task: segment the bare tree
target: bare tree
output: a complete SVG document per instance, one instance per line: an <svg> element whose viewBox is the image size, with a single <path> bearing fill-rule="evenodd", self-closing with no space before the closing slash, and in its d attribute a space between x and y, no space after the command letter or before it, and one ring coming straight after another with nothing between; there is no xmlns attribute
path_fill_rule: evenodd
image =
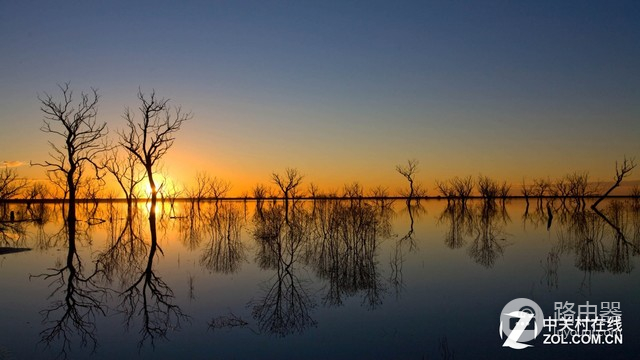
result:
<svg viewBox="0 0 640 360"><path fill-rule="evenodd" d="M69 87L69 82L58 86L62 97L59 101L51 95L46 93L42 97L38 97L41 104L41 110L44 114L44 125L40 128L43 132L59 136L62 140L62 145L56 145L53 141L48 141L52 150L49 154L51 159L41 163L33 163L31 164L47 168L49 173L57 173L53 177L59 179L64 179L64 193L68 195L69 207L67 218L71 232L76 226L71 227L71 222L75 223L76 217L75 203L77 192L84 174L88 167L95 169L95 178L100 178L98 170L97 158L105 149L103 141L107 133L106 123L97 121L97 106L99 97L96 89L92 88L90 93L81 92L79 101L77 105L73 104L73 92Z"/></svg>
<svg viewBox="0 0 640 360"><path fill-rule="evenodd" d="M348 198L352 199L357 198L361 198L364 196L364 192L362 187L358 182L354 182L351 184L346 184L344 185L343 196L344 198Z"/></svg>
<svg viewBox="0 0 640 360"><path fill-rule="evenodd" d="M468 198L469 198L473 190L474 184L473 186L473 181L471 176L466 176L468 177L462 178L456 177L451 180L451 184L458 198L459 198L464 202Z"/></svg>
<svg viewBox="0 0 640 360"><path fill-rule="evenodd" d="M0 171L0 202L11 198L19 194L22 190L26 188L27 184L26 180L19 177L16 171L11 168L6 167Z"/></svg>
<svg viewBox="0 0 640 360"><path fill-rule="evenodd" d="M564 177L559 179L554 183L553 183L550 191L552 196L553 197L557 197L562 199L563 201L569 196L571 187L569 186L571 185L569 181L568 182L568 177Z"/></svg>
<svg viewBox="0 0 640 360"><path fill-rule="evenodd" d="M288 220L288 214L289 200L295 193L297 187L301 184L303 177L296 168L285 168L285 175L281 176L280 174L274 173L272 175L272 179L275 184L279 187L283 194L285 205L285 216Z"/></svg>
<svg viewBox="0 0 640 360"><path fill-rule="evenodd" d="M138 169L138 159L131 152L127 152L124 156L119 153L118 149L113 149L110 154L106 157L104 166L110 174L111 173L116 180L124 194L129 209L131 209L133 200L137 197L137 187L144 179L144 173Z"/></svg>
<svg viewBox="0 0 640 360"><path fill-rule="evenodd" d="M498 190L498 196L502 198L502 199L504 202L509 195L511 190L511 188L512 186L505 181L500 185L500 186Z"/></svg>
<svg viewBox="0 0 640 360"><path fill-rule="evenodd" d="M318 186L312 182L312 183L309 184L308 189L309 196L315 200L316 199L320 196L320 192Z"/></svg>
<svg viewBox="0 0 640 360"><path fill-rule="evenodd" d="M199 172L196 176L196 182L195 186L187 190L187 195L191 200L192 202L196 202L199 204L202 200L209 199L215 199L217 201L225 197L231 188L231 184L229 182L210 176L205 172Z"/></svg>
<svg viewBox="0 0 640 360"><path fill-rule="evenodd" d="M568 195L572 197L581 197L581 198L589 196L593 194L594 188L589 183L589 177L588 173L579 173L575 172L575 173L567 175L566 177L568 185Z"/></svg>
<svg viewBox="0 0 640 360"><path fill-rule="evenodd" d="M387 188L383 186L379 185L378 185L370 191L371 197L383 200L389 196L389 193Z"/></svg>
<svg viewBox="0 0 640 360"><path fill-rule="evenodd" d="M187 319L178 306L172 303L173 294L170 287L154 272L153 263L156 252L162 252L157 239L156 212L157 196L160 185L154 180L154 173L157 169L158 163L174 143L176 133L184 122L191 118L191 113L183 113L180 107L173 108L168 104L170 100L157 98L154 91L148 97L139 90L138 97L141 103L139 107L140 119L137 119L131 110L126 109L124 117L127 122L127 130L119 132L120 144L140 162L144 167L151 191L151 200L149 214L149 225L151 240L146 266L137 279L121 293L123 310L127 317L126 324L130 325L135 314L142 315L143 320L141 345L149 338L152 343L156 337L165 338L168 329L179 328L181 319Z"/></svg>
<svg viewBox="0 0 640 360"><path fill-rule="evenodd" d="M192 116L190 112L184 113L180 107L173 107L169 105L169 100L157 97L154 90L150 95L145 95L140 89L137 96L140 101L138 109L138 117L128 107L125 111L124 117L127 123L127 129L119 132L120 144L139 161L144 168L151 192L149 216L149 225L151 241L147 258L147 262L142 271L136 274L137 279L121 293L122 301L121 305L126 317L125 325L130 326L135 316L139 314L142 318L142 324L140 346L149 338L153 345L155 338L165 338L169 329L178 329L182 320L189 319L182 312L180 307L172 303L173 293L171 289L154 270L153 262L157 252L162 253L157 238L156 212L157 196L162 185L156 182L155 174L158 170L159 162L172 146L175 140L175 135L185 121L189 120Z"/></svg>
<svg viewBox="0 0 640 360"><path fill-rule="evenodd" d="M199 202L206 198L211 196L210 191L210 182L211 180L208 174L204 172L198 172L195 178L195 182L194 186L187 189L187 195L191 200L193 202Z"/></svg>
<svg viewBox="0 0 640 360"><path fill-rule="evenodd" d="M527 208L528 210L529 204L529 199L533 194L533 185L527 185L525 180L524 177L522 181L521 192L525 200Z"/></svg>
<svg viewBox="0 0 640 360"><path fill-rule="evenodd" d="M232 186L230 182L220 179L214 176L211 180L210 186L212 197L217 200L224 198L231 189Z"/></svg>
<svg viewBox="0 0 640 360"><path fill-rule="evenodd" d="M119 132L120 144L138 159L140 163L144 167L151 191L151 212L155 213L155 206L157 199L158 188L154 176L154 172L159 161L171 147L175 140L175 133L179 130L183 123L192 117L191 112L183 112L180 106L176 107L169 106L169 99L158 98L153 90L150 95L145 95L140 89L137 96L140 101L138 109L141 118L137 118L135 112L128 108L125 111L124 117L127 123L127 129Z"/></svg>
<svg viewBox="0 0 640 360"><path fill-rule="evenodd" d="M38 200L42 200L46 198L48 196L49 192L47 188L44 184L37 182L35 182L29 187L25 190L25 198L30 201Z"/></svg>
<svg viewBox="0 0 640 360"><path fill-rule="evenodd" d="M418 171L418 166L419 162L413 158L412 160L408 160L406 165L396 165L396 171L406 178L409 183L409 192L407 196L409 200L413 199L416 195L415 187L414 184L415 180L415 176Z"/></svg>
<svg viewBox="0 0 640 360"><path fill-rule="evenodd" d="M481 196L486 199L492 199L496 198L499 192L499 186L497 182L487 176L480 175L477 182L478 190Z"/></svg>
<svg viewBox="0 0 640 360"><path fill-rule="evenodd" d="M542 198L546 196L551 195L550 193L552 184L550 180L548 179L541 178L539 179L534 179L533 194L535 196L539 198Z"/></svg>
<svg viewBox="0 0 640 360"><path fill-rule="evenodd" d="M447 181L442 181L436 180L436 188L437 190L441 195L449 200L455 196L455 191L452 185Z"/></svg>
<svg viewBox="0 0 640 360"><path fill-rule="evenodd" d="M613 190L619 186L624 178L631 173L631 171L636 167L635 158L627 159L626 156L620 165L616 160L616 174L614 177L614 183L597 201L592 204L591 208L596 209L597 205L609 195Z"/></svg>

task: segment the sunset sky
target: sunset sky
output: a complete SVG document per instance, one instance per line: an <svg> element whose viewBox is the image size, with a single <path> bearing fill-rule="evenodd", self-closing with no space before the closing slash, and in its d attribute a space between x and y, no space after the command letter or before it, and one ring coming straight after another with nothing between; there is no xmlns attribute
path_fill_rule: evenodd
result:
<svg viewBox="0 0 640 360"><path fill-rule="evenodd" d="M101 95L98 119L107 122L112 133L125 125L122 116L125 106L135 107L138 88L166 97L195 115L184 125L164 163L165 170L174 181L188 184L199 170L232 182L234 194L238 195L258 183L269 183L271 172L294 166L306 175L304 183L314 182L324 189L337 189L356 180L368 188L382 184L394 192L405 184L394 166L415 158L421 162L418 177L433 195L433 180L481 174L518 183L524 178L545 177L555 178L574 171L588 171L594 179L610 180L616 161L626 156L640 158L640 1L439 1L67 1L0 1L0 164L27 164L16 168L22 176L44 178L43 168L29 168L28 163L47 159L47 140L58 140L38 131L43 121L37 96L45 92L56 94L56 84L69 81L76 94L95 86ZM630 178L640 179L639 170Z"/></svg>

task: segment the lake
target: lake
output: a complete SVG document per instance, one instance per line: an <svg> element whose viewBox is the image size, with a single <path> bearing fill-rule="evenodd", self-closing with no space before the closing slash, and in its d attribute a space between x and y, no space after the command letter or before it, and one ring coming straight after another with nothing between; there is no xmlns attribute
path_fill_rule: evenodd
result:
<svg viewBox="0 0 640 360"><path fill-rule="evenodd" d="M603 202L598 213L577 200L542 199L495 201L474 200L462 201L432 200L414 202L366 199L284 201L271 199L259 201L166 202L158 205L155 227L149 221L149 205L141 201L129 209L124 201L80 204L74 230L65 221L63 204L5 204L0 211L0 359L96 358L199 359L381 359L636 358L640 350L640 271L637 266L640 249L640 205L629 198ZM517 306L518 314L525 312L534 316L523 331L536 333L535 340L518 339L516 322L504 317L508 303L523 297L538 305L542 313ZM569 327L560 332L561 311L574 309ZM529 347L519 350L505 345L510 337ZM16 221L9 221L12 210Z"/></svg>

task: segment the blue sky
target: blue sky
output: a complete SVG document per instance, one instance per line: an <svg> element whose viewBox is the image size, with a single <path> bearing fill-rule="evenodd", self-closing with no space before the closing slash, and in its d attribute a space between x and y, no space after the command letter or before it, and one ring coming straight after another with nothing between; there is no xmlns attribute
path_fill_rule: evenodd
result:
<svg viewBox="0 0 640 360"><path fill-rule="evenodd" d="M377 2L373 1L301 2L188 1L184 2L0 1L0 126L0 161L36 161L45 158L47 136L38 132L41 122L36 95L57 90L55 84L70 81L76 92L96 86L101 96L99 116L113 131L123 125L121 116L125 106L135 106L137 88L152 89L194 113L194 119L182 129L174 148L165 161L165 167L185 182L200 169L229 180L239 189L269 180L269 174L289 166L299 168L312 181L330 188L357 180L368 186L385 185L395 189L403 179L393 172L395 165L413 157L421 161L420 179L430 187L434 179L481 174L518 182L524 177L557 177L571 171L588 171L596 178L609 179L615 160L640 154L640 3L634 1L444 2ZM41 176L41 169L22 169L25 174Z"/></svg>

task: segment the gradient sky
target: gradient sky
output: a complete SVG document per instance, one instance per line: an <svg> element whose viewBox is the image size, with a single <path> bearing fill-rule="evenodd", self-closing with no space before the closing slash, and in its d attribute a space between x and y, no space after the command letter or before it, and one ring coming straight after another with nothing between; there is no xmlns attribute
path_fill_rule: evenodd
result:
<svg viewBox="0 0 640 360"><path fill-rule="evenodd" d="M39 161L46 159L48 136L39 131L42 121L37 94L56 92L56 84L69 81L76 92L97 86L100 96L99 117L113 130L123 127L123 107L136 105L137 88L155 91L194 113L194 118L181 129L174 147L165 159L165 169L176 181L187 182L200 170L233 182L236 195L256 184L269 182L271 172L294 166L323 189L338 189L355 180L368 187L383 185L394 191L404 185L402 177L394 171L395 165L414 157L421 162L418 178L433 192L433 179L482 174L519 183L523 178L558 177L572 171L589 171L594 179L610 180L616 160L640 155L640 1L440 1L272 1L0 1L0 162ZM42 168L18 167L24 176L43 177Z"/></svg>

